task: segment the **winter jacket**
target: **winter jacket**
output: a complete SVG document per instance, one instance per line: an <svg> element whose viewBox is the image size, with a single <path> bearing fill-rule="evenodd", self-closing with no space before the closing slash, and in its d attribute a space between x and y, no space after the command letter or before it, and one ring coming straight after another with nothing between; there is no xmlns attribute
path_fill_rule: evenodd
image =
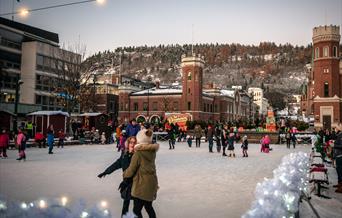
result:
<svg viewBox="0 0 342 218"><path fill-rule="evenodd" d="M116 170L122 168L123 171L127 169L129 167L131 160L133 154L128 152L123 152L119 158L107 168L106 169L104 172L105 175L110 174Z"/></svg>
<svg viewBox="0 0 342 218"><path fill-rule="evenodd" d="M201 138L202 136L202 128L200 126L196 126L194 130L194 134L196 138Z"/></svg>
<svg viewBox="0 0 342 218"><path fill-rule="evenodd" d="M126 129L126 133L127 137L134 136L138 135L137 134L140 130L140 125L138 124L134 125L130 124L129 123Z"/></svg>
<svg viewBox="0 0 342 218"><path fill-rule="evenodd" d="M0 148L7 148L9 144L9 137L7 133L2 133L0 136Z"/></svg>
<svg viewBox="0 0 342 218"><path fill-rule="evenodd" d="M242 143L241 148L247 150L248 148L248 140L244 140Z"/></svg>
<svg viewBox="0 0 342 218"><path fill-rule="evenodd" d="M24 133L20 132L17 137L16 142L18 146L21 150L24 150L26 146L26 137Z"/></svg>
<svg viewBox="0 0 342 218"><path fill-rule="evenodd" d="M153 201L156 197L158 186L158 182L156 172L156 168L155 163L156 153L159 148L159 144L137 144L135 147L135 152L131 159L131 163L128 168L124 172L124 178L128 178L133 177L133 184L131 194L132 196L142 200L149 201L149 202Z"/></svg>
<svg viewBox="0 0 342 218"><path fill-rule="evenodd" d="M47 141L48 145L50 145L54 143L54 135L52 130L48 130L47 133Z"/></svg>
<svg viewBox="0 0 342 218"><path fill-rule="evenodd" d="M336 139L334 143L333 154L333 158L335 159L340 156L342 156L342 132L340 133L336 136Z"/></svg>
<svg viewBox="0 0 342 218"><path fill-rule="evenodd" d="M207 134L207 138L213 138L214 132L213 128L208 128Z"/></svg>

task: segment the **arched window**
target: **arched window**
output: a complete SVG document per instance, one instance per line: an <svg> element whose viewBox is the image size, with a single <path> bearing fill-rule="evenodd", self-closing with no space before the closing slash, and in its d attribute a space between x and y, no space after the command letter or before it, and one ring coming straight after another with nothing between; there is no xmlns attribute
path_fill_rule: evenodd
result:
<svg viewBox="0 0 342 218"><path fill-rule="evenodd" d="M191 72L188 72L188 80L191 80L192 78L192 76Z"/></svg>
<svg viewBox="0 0 342 218"><path fill-rule="evenodd" d="M320 48L316 47L315 52L315 58L319 58L319 49Z"/></svg>
<svg viewBox="0 0 342 218"><path fill-rule="evenodd" d="M328 57L329 55L329 47L327 46L323 48L323 55L324 57Z"/></svg>
<svg viewBox="0 0 342 218"><path fill-rule="evenodd" d="M337 57L337 47L335 45L333 48L333 56L336 57Z"/></svg>
<svg viewBox="0 0 342 218"><path fill-rule="evenodd" d="M329 86L328 82L325 82L324 85L324 97L329 97Z"/></svg>

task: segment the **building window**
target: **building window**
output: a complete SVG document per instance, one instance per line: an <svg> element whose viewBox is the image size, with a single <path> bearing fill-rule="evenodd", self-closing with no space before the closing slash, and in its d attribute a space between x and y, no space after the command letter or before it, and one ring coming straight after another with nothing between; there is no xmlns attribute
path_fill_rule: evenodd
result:
<svg viewBox="0 0 342 218"><path fill-rule="evenodd" d="M188 87L188 93L192 92L191 91L190 87L189 89Z"/></svg>
<svg viewBox="0 0 342 218"><path fill-rule="evenodd" d="M138 103L136 101L134 104L134 111L138 111Z"/></svg>
<svg viewBox="0 0 342 218"><path fill-rule="evenodd" d="M324 97L329 97L329 86L328 82L325 82L324 85Z"/></svg>
<svg viewBox="0 0 342 218"><path fill-rule="evenodd" d="M148 104L149 103L145 102L143 104L143 110L146 111L148 110Z"/></svg>
<svg viewBox="0 0 342 218"><path fill-rule="evenodd" d="M191 110L191 102L188 102L188 110Z"/></svg>
<svg viewBox="0 0 342 218"><path fill-rule="evenodd" d="M336 57L337 57L337 47L335 45L333 48L333 56Z"/></svg>
<svg viewBox="0 0 342 218"><path fill-rule="evenodd" d="M195 81L198 81L198 74L195 74Z"/></svg>
<svg viewBox="0 0 342 218"><path fill-rule="evenodd" d="M323 70L324 73L329 73L329 69L326 68L324 69Z"/></svg>
<svg viewBox="0 0 342 218"><path fill-rule="evenodd" d="M203 106L204 110L203 108L204 112L206 112L206 104L204 104Z"/></svg>
<svg viewBox="0 0 342 218"><path fill-rule="evenodd" d="M327 46L323 48L323 55L324 57L328 57L329 55L328 56L329 52L329 46L328 48Z"/></svg>
<svg viewBox="0 0 342 218"><path fill-rule="evenodd" d="M320 48L316 47L315 52L315 58L319 58L319 49Z"/></svg>
<svg viewBox="0 0 342 218"><path fill-rule="evenodd" d="M158 109L158 102L153 102L153 105L152 106L154 111L157 111Z"/></svg>
<svg viewBox="0 0 342 218"><path fill-rule="evenodd" d="M120 103L120 110L123 111L123 103Z"/></svg>
<svg viewBox="0 0 342 218"><path fill-rule="evenodd" d="M214 105L210 104L210 112L213 112L213 106Z"/></svg>
<svg viewBox="0 0 342 218"><path fill-rule="evenodd" d="M192 76L191 72L188 72L188 80L191 80L192 78Z"/></svg>
<svg viewBox="0 0 342 218"><path fill-rule="evenodd" d="M218 112L218 107L216 103L214 106L214 111L217 112Z"/></svg>

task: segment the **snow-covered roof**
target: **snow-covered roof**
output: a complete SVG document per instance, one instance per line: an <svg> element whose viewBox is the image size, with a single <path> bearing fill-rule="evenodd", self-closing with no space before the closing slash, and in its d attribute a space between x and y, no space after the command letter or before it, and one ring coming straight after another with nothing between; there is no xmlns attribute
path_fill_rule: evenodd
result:
<svg viewBox="0 0 342 218"><path fill-rule="evenodd" d="M164 88L160 87L162 88L154 88L148 89L133 93L132 95L155 95L172 94L182 94L182 89L173 87Z"/></svg>
<svg viewBox="0 0 342 218"><path fill-rule="evenodd" d="M235 97L235 90L227 90L221 89L220 91L220 95L223 96Z"/></svg>
<svg viewBox="0 0 342 218"><path fill-rule="evenodd" d="M39 115L48 115L46 116L55 115L63 115L69 117L69 113L61 111L38 111L34 112L27 114L28 116Z"/></svg>
<svg viewBox="0 0 342 218"><path fill-rule="evenodd" d="M90 113L84 113L79 115L82 116L88 116L89 117L94 116L98 116L102 114L103 113L95 112L88 112Z"/></svg>

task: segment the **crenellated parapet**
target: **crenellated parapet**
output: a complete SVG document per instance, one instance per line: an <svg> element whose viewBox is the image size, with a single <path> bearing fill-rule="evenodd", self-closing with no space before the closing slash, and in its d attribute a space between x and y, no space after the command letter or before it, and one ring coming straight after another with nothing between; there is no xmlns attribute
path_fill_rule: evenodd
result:
<svg viewBox="0 0 342 218"><path fill-rule="evenodd" d="M313 38L313 43L315 43L327 41L335 41L339 42L340 40L341 35L340 34L340 27L336 25L332 25L328 26L321 26L313 28L313 35L312 40Z"/></svg>

